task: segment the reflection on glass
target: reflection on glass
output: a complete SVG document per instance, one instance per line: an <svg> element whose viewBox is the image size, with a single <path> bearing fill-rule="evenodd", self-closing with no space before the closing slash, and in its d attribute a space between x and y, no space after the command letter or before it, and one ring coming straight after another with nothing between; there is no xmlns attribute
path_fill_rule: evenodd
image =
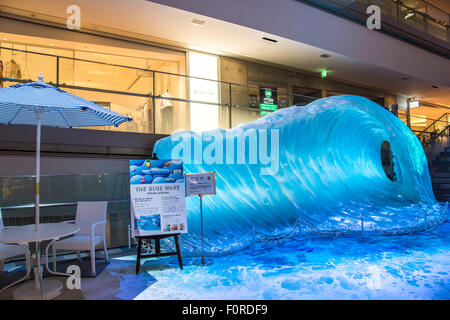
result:
<svg viewBox="0 0 450 320"><path fill-rule="evenodd" d="M75 219L76 205L69 203L80 201L108 201L107 246L111 247L126 246L128 242L128 227L130 223L128 173L111 173L107 174L69 175L47 176L41 176L41 204L58 204L65 203L70 205L41 208L41 222L45 223L71 220ZM0 177L0 208L34 203L34 177ZM34 207L22 209L3 209L2 213L5 225L21 225L34 223Z"/></svg>

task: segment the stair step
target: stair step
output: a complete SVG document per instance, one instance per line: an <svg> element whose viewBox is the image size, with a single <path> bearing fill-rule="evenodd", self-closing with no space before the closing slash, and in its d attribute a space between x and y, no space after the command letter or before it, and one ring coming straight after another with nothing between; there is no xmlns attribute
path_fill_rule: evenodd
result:
<svg viewBox="0 0 450 320"><path fill-rule="evenodd" d="M436 171L432 171L431 174L431 179L440 178L450 178L450 172L441 171L443 172Z"/></svg>
<svg viewBox="0 0 450 320"><path fill-rule="evenodd" d="M443 167L447 166L450 167L450 161L446 160L435 160L434 162L433 160L432 166L434 167L438 166L439 167Z"/></svg>
<svg viewBox="0 0 450 320"><path fill-rule="evenodd" d="M450 195L450 189L444 188L435 188L437 189L433 189L434 193L439 195Z"/></svg>
<svg viewBox="0 0 450 320"><path fill-rule="evenodd" d="M444 166L433 166L432 171L433 175L435 173L447 172L450 172L450 167Z"/></svg>
<svg viewBox="0 0 450 320"><path fill-rule="evenodd" d="M435 195L435 198L439 201L450 201L450 194L445 194L447 195Z"/></svg>
<svg viewBox="0 0 450 320"><path fill-rule="evenodd" d="M450 193L450 183L434 183L434 181L432 181L433 190L434 189L442 189L449 190Z"/></svg>
<svg viewBox="0 0 450 320"><path fill-rule="evenodd" d="M450 184L450 177L431 177L432 183L435 184Z"/></svg>

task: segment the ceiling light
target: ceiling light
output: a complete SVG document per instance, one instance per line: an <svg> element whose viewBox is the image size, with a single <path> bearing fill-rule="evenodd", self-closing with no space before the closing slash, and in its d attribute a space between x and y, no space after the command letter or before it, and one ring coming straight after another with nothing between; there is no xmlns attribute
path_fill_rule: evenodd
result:
<svg viewBox="0 0 450 320"><path fill-rule="evenodd" d="M263 40L268 41L274 43L278 42L278 40L273 39L266 37L262 37Z"/></svg>
<svg viewBox="0 0 450 320"><path fill-rule="evenodd" d="M204 25L205 21L197 19L193 19L191 22L191 24L198 26L200 26L200 27Z"/></svg>
<svg viewBox="0 0 450 320"><path fill-rule="evenodd" d="M409 18L414 16L415 14L415 12L411 11L407 13L404 18L406 20Z"/></svg>
<svg viewBox="0 0 450 320"><path fill-rule="evenodd" d="M327 54L323 54L319 56L322 58L328 58L331 56Z"/></svg>

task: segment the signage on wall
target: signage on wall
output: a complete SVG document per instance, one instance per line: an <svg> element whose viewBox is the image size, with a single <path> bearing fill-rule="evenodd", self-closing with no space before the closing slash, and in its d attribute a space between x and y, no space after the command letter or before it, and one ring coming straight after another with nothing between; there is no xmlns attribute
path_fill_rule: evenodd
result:
<svg viewBox="0 0 450 320"><path fill-rule="evenodd" d="M187 223L185 199L185 185L182 160L130 160L130 187L131 209L131 219L132 233L133 237L170 234L187 232Z"/></svg>
<svg viewBox="0 0 450 320"><path fill-rule="evenodd" d="M416 108L420 106L420 105L419 101L415 100L416 101L410 101L409 106L411 108Z"/></svg>
<svg viewBox="0 0 450 320"><path fill-rule="evenodd" d="M277 110L278 109L277 100L277 91L273 89L260 89L260 115L267 115Z"/></svg>

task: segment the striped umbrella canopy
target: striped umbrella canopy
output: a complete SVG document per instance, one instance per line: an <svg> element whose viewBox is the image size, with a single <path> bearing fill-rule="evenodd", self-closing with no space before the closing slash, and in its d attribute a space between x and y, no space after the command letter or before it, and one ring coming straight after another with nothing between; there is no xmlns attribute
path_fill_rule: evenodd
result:
<svg viewBox="0 0 450 320"><path fill-rule="evenodd" d="M44 82L41 74L38 81L14 85L0 89L0 123L9 124L36 125L37 129L36 144L36 184L35 217L36 231L39 231L39 192L40 170L40 150L41 126L76 127L99 126L113 126L117 127L124 122L128 121L132 121L132 119L102 107L94 103L69 93L56 87Z"/></svg>

